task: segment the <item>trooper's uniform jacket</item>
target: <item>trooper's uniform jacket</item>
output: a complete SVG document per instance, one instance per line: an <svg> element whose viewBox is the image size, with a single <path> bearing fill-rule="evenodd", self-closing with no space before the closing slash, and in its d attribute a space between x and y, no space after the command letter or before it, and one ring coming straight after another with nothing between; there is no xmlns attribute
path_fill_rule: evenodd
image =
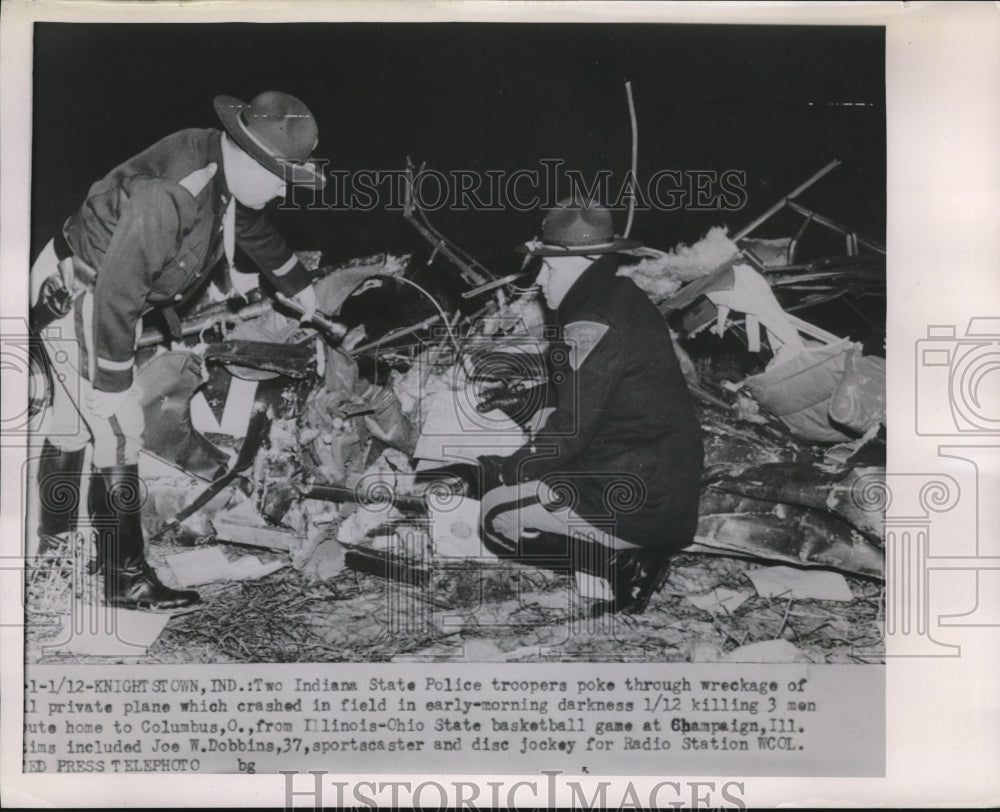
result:
<svg viewBox="0 0 1000 812"><path fill-rule="evenodd" d="M59 260L74 254L97 271L94 289L92 345L97 359L92 384L99 391L120 392L131 387L136 326L145 311L180 306L201 290L213 268L233 247L225 245L229 234L279 292L293 297L311 281L286 242L261 213L235 204L224 177L220 130L190 129L174 133L122 164L91 187L83 204L66 222L54 245Z"/></svg>
<svg viewBox="0 0 1000 812"><path fill-rule="evenodd" d="M700 430L667 326L661 314L631 280L617 276L617 256L607 255L592 264L572 286L554 316L564 341L554 343L550 350L550 385L555 386L556 408L532 440L502 462L501 476L505 484L540 480L550 485L554 494L563 497L558 506L570 508L592 524L606 527L616 536L636 544L676 549L689 543L695 534L703 457Z"/></svg>

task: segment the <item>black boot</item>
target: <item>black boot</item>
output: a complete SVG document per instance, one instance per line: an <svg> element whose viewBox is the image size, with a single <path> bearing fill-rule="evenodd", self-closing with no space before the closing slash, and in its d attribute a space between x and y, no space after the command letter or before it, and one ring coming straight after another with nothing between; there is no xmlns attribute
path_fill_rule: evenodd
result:
<svg viewBox="0 0 1000 812"><path fill-rule="evenodd" d="M43 555L58 544L56 537L74 529L81 496L81 477L84 454L84 449L73 451L63 451L46 440L39 463L38 474L39 521L38 529L39 541L39 554Z"/></svg>
<svg viewBox="0 0 1000 812"><path fill-rule="evenodd" d="M596 602L591 609L591 617L598 617L611 613L641 614L645 611L653 594L663 586L669 573L670 555L662 550L643 548L633 548L617 550L600 544L580 541L577 566L584 571L605 578L612 584L612 600Z"/></svg>
<svg viewBox="0 0 1000 812"><path fill-rule="evenodd" d="M520 536L514 558L524 564L556 571L572 572L572 541L568 535L544 531L526 530Z"/></svg>
<svg viewBox="0 0 1000 812"><path fill-rule="evenodd" d="M98 553L104 568L105 597L108 604L125 608L164 611L188 606L201 600L198 593L190 590L180 591L170 589L161 583L152 567L147 563L144 552L144 538L141 524L142 486L138 474L138 466L134 464L94 470L90 484L89 501L90 513L98 539Z"/></svg>

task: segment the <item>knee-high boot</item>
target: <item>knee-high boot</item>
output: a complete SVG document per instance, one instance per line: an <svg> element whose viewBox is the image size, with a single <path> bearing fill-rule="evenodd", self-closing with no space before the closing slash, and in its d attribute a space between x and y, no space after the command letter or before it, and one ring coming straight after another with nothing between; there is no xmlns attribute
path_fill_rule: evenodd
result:
<svg viewBox="0 0 1000 812"><path fill-rule="evenodd" d="M164 611L182 607L198 602L200 598L197 592L189 590L182 591L174 590L162 584L145 558L144 539L141 523L142 488L138 473L138 466L134 464L94 470L90 484L89 503L90 513L98 539L98 554L104 568L105 597L108 604L125 608Z"/></svg>
<svg viewBox="0 0 1000 812"><path fill-rule="evenodd" d="M670 553L661 549L649 548L616 549L594 542L576 539L577 547L576 566L584 571L607 579L611 583L613 596L611 600L596 602L591 609L591 616L596 617L611 613L641 614L645 611L653 594L663 586L669 573Z"/></svg>
<svg viewBox="0 0 1000 812"><path fill-rule="evenodd" d="M39 523L38 527L39 553L44 554L56 544L55 537L74 529L81 496L82 468L85 450L71 451L61 450L46 439L38 466Z"/></svg>

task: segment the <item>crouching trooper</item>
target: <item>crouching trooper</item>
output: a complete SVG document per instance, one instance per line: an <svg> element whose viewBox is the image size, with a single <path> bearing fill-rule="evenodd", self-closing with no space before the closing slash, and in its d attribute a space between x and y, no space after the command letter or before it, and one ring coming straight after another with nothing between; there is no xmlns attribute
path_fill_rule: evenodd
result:
<svg viewBox="0 0 1000 812"><path fill-rule="evenodd" d="M248 276L233 268L233 253L238 244L279 293L295 300L305 322L315 311L316 300L307 272L262 213L266 203L284 196L288 183L321 188L326 181L318 165L310 160L319 138L315 118L300 100L273 90L256 96L249 104L228 96L215 97L215 109L224 129L189 129L173 133L114 169L90 188L85 200L38 256L31 269L32 328L42 335L53 373L53 400L41 430L46 439L39 467L39 550L52 546L50 538L73 529L75 500L66 497L68 485L79 495L85 445L93 443L93 468L88 490L88 510L98 538L98 564L103 567L106 602L114 606L165 611L198 602L198 593L166 588L146 561L140 512L145 490L138 476L138 457L143 426L141 394L133 381L135 349L142 316L150 310L164 311L168 324L179 325L174 310L202 292L215 265L225 258L233 287L248 290Z"/></svg>
<svg viewBox="0 0 1000 812"><path fill-rule="evenodd" d="M481 457L483 538L528 562L534 556L551 557L569 549L573 568L605 577L613 588L613 599L594 604L593 615L615 612L641 613L666 577L670 554L692 542L696 528L703 454L700 430L664 317L630 279L617 275L617 253L639 243L613 236L611 211L589 200L574 198L563 200L543 218L542 238L518 249L542 261L537 281L561 339L550 346L549 398L554 407L527 443L507 457Z"/></svg>

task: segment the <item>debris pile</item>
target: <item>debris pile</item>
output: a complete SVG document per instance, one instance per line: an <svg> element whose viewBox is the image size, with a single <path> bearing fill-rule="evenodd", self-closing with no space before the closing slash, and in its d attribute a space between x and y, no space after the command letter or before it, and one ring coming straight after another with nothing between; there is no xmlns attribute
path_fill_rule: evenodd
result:
<svg viewBox="0 0 1000 812"><path fill-rule="evenodd" d="M848 626L860 624L846 648L878 652L884 555L882 517L868 493L884 474L885 361L793 315L787 301L797 279L834 284L834 264L793 264L804 228L792 239L751 239L752 226L733 236L715 227L696 245L632 251L637 261L622 268L656 303L672 326L701 419L707 460L697 537L646 614L631 621L623 655L621 629L594 628L567 640L558 628L576 617L582 599L570 575L497 560L478 541L478 502L420 484L420 470L485 454L505 454L524 443L527 425L483 404L504 388L529 388L544 379L545 313L534 292L491 273L444 239L410 200L407 218L459 268L465 291L450 300L413 282L409 258L381 256L329 269L312 256L320 311L341 317L347 333L335 343L259 297L243 303L203 302L182 323L189 347L151 352L162 338L152 329L141 342L149 354L138 376L146 390L147 430L141 468L148 490L143 526L171 583L203 585L207 606L170 624L156 643L161 659L193 640L223 660L258 661L421 658L497 660L648 657L673 660L857 662L842 646ZM706 333L739 338L751 369L742 375L720 374L718 365L688 360L685 343ZM64 566L34 571L29 603L42 614L68 603ZM408 320L383 324L354 315L372 295L413 298ZM848 274L871 281L873 264L861 247L881 247L848 231ZM842 228L809 210L806 223ZM831 645L821 631L836 626L841 637Z"/></svg>

